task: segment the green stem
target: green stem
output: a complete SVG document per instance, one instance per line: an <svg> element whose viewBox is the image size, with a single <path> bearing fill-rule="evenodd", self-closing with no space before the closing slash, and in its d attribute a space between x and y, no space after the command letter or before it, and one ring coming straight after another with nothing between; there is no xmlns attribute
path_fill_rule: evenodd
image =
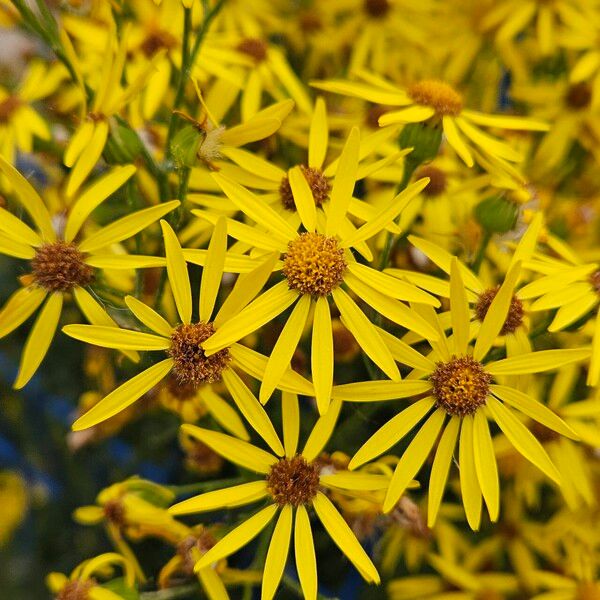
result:
<svg viewBox="0 0 600 600"><path fill-rule="evenodd" d="M488 245L492 237L492 231L485 229L481 241L480 245L472 265L472 269L476 274L479 273L485 254Z"/></svg>
<svg viewBox="0 0 600 600"><path fill-rule="evenodd" d="M263 568L272 535L273 527L273 523L260 534L258 545L256 552L249 568L251 570ZM245 584L242 600L252 600L253 584Z"/></svg>
<svg viewBox="0 0 600 600"><path fill-rule="evenodd" d="M196 583L174 587L152 592L142 592L139 596L140 600L172 600L184 598L191 596L197 597L199 590L199 585Z"/></svg>
<svg viewBox="0 0 600 600"><path fill-rule="evenodd" d="M245 481L242 477L232 478L206 481L192 484L175 486L167 486L169 490L176 494L177 497L189 494L205 492L229 487L243 483Z"/></svg>

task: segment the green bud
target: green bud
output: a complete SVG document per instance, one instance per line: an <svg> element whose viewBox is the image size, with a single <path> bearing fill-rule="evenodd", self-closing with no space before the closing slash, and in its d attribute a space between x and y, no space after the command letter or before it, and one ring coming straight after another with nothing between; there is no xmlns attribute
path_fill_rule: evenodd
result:
<svg viewBox="0 0 600 600"><path fill-rule="evenodd" d="M108 139L105 149L105 155L109 163L114 164L128 164L134 162L136 158L140 155L142 148L141 142L137 134L129 128L117 123L117 125L111 128L111 134Z"/></svg>
<svg viewBox="0 0 600 600"><path fill-rule="evenodd" d="M199 148L205 135L193 125L189 124L180 129L174 137L171 143L171 152L177 167L192 167L196 165L198 161L197 156Z"/></svg>
<svg viewBox="0 0 600 600"><path fill-rule="evenodd" d="M488 197L482 201L475 207L474 212L475 218L484 229L492 233L497 233L502 234L512 230L515 226L518 215L518 206L502 195L497 195Z"/></svg>
<svg viewBox="0 0 600 600"><path fill-rule="evenodd" d="M403 128L399 136L398 141L400 148L413 148L412 152L407 156L405 160L412 162L416 165L431 161L437 156L442 138L442 129L425 123L410 123Z"/></svg>

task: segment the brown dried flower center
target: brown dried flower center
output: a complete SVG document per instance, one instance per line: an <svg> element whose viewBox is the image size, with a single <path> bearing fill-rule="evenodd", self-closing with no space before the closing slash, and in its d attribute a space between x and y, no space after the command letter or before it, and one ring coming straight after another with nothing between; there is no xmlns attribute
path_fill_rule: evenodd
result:
<svg viewBox="0 0 600 600"><path fill-rule="evenodd" d="M389 0L364 0L364 9L367 14L373 17L380 18L385 16L389 11L391 7Z"/></svg>
<svg viewBox="0 0 600 600"><path fill-rule="evenodd" d="M408 95L415 103L433 108L437 114L443 116L447 115L454 116L458 115L462 111L463 105L463 101L462 96L449 85L444 82L437 80L422 80L409 86L407 90Z"/></svg>
<svg viewBox="0 0 600 600"><path fill-rule="evenodd" d="M303 12L299 15L299 25L301 30L306 33L313 33L318 31L322 29L323 25L322 21L320 17L315 11L308 10Z"/></svg>
<svg viewBox="0 0 600 600"><path fill-rule="evenodd" d="M140 48L147 58L152 58L160 49L171 49L177 46L178 43L176 38L168 32L163 30L155 30L148 34L140 46Z"/></svg>
<svg viewBox="0 0 600 600"><path fill-rule="evenodd" d="M21 106L22 102L18 97L14 96L9 96L0 102L0 123L4 123L8 122L15 111Z"/></svg>
<svg viewBox="0 0 600 600"><path fill-rule="evenodd" d="M123 505L120 501L116 500L110 500L103 505L103 509L104 515L107 520L115 525L120 528L124 526L126 521L125 513L125 509Z"/></svg>
<svg viewBox="0 0 600 600"><path fill-rule="evenodd" d="M574 84L568 88L565 98L566 104L573 109L579 110L587 107L590 105L592 97L592 93L591 89L587 83L583 82Z"/></svg>
<svg viewBox="0 0 600 600"><path fill-rule="evenodd" d="M344 257L344 251L339 245L335 238L312 232L308 232L289 242L288 249L283 261L283 273L287 280L289 288L297 291L302 294L321 296L327 295L341 283L348 264Z"/></svg>
<svg viewBox="0 0 600 600"><path fill-rule="evenodd" d="M251 57L258 63L264 61L267 56L267 46L265 42L257 38L246 38L237 45L237 50Z"/></svg>
<svg viewBox="0 0 600 600"><path fill-rule="evenodd" d="M596 271L590 275L589 280L590 283L594 289L595 292L600 295L600 270Z"/></svg>
<svg viewBox="0 0 600 600"><path fill-rule="evenodd" d="M505 335L514 332L523 322L524 312L524 308L520 299L513 295L505 321L499 335ZM498 292L499 286L488 289L481 293L475 306L475 313L479 321L483 321L492 303Z"/></svg>
<svg viewBox="0 0 600 600"><path fill-rule="evenodd" d="M300 165L300 168L311 190L316 207L319 207L328 200L331 187L329 180L325 177L320 169ZM279 190L281 200L283 205L287 210L296 211L296 206L288 177L286 176L282 178Z"/></svg>
<svg viewBox="0 0 600 600"><path fill-rule="evenodd" d="M316 464L307 462L301 455L297 455L290 459L281 459L272 466L267 478L267 487L274 501L281 506L289 504L295 507L309 503L317 494L319 483L319 470Z"/></svg>
<svg viewBox="0 0 600 600"><path fill-rule="evenodd" d="M418 170L416 177L418 179L425 177L430 178L430 181L423 190L423 194L429 197L435 197L446 191L447 185L447 177L444 171L436 167L429 165L422 167Z"/></svg>
<svg viewBox="0 0 600 600"><path fill-rule="evenodd" d="M389 110L387 107L380 105L374 105L369 108L366 112L364 121L366 126L372 129L379 129L379 119Z"/></svg>
<svg viewBox="0 0 600 600"><path fill-rule="evenodd" d="M169 394L175 399L182 402L193 400L196 396L199 387L192 382L185 382L179 381L177 377L170 373L166 380L166 387Z"/></svg>
<svg viewBox="0 0 600 600"><path fill-rule="evenodd" d="M430 377L433 388L433 394L439 407L444 409L449 415L464 416L474 413L479 407L485 404L492 378L490 374L486 373L481 363L468 356L453 357L447 362L438 362L434 371Z"/></svg>
<svg viewBox="0 0 600 600"><path fill-rule="evenodd" d="M56 600L88 600L91 588L95 586L95 581L91 578L86 580L81 580L69 581L61 590L56 597Z"/></svg>
<svg viewBox="0 0 600 600"><path fill-rule="evenodd" d="M173 332L171 336L171 346L168 352L174 362L173 371L178 382L183 385L190 385L197 387L202 384L220 381L222 372L230 360L230 353L228 348L223 349L210 356L206 356L201 344L209 338L216 331L211 323L199 322L199 323L179 325Z"/></svg>
<svg viewBox="0 0 600 600"><path fill-rule="evenodd" d="M36 249L36 255L31 261L32 273L36 283L50 292L67 291L77 286L85 286L91 283L94 277L94 269L84 262L84 255L74 244L63 241L58 241L51 243L45 244Z"/></svg>

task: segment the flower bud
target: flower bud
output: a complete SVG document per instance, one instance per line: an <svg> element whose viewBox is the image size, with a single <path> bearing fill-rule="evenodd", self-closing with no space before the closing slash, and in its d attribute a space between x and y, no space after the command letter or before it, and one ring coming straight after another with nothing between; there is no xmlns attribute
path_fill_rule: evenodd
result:
<svg viewBox="0 0 600 600"><path fill-rule="evenodd" d="M518 215L518 207L508 199L501 195L487 197L477 205L474 210L474 215L479 224L488 232L502 234L507 232L513 229L516 223Z"/></svg>
<svg viewBox="0 0 600 600"><path fill-rule="evenodd" d="M197 155L201 144L204 138L204 134L198 128L191 124L187 124L177 132L172 141L171 146L172 155L177 167L192 167L196 165L198 161Z"/></svg>
<svg viewBox="0 0 600 600"><path fill-rule="evenodd" d="M108 162L111 164L127 164L131 163L140 155L142 148L141 142L136 133L127 127L118 124L111 128L111 134L108 139L104 152Z"/></svg>

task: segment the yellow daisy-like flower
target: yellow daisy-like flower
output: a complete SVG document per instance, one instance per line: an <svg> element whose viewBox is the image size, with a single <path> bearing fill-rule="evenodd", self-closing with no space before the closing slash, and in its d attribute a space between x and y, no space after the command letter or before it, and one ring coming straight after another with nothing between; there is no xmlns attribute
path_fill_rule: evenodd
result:
<svg viewBox="0 0 600 600"><path fill-rule="evenodd" d="M546 123L526 117L520 117L500 115L490 115L465 108L462 95L447 83L438 80L428 79L417 81L406 87L399 87L385 80L359 71L360 81L334 80L312 82L313 87L326 91L364 99L368 101L392 107L402 107L398 110L384 113L379 119L380 126L398 123L440 122L447 141L467 166L472 167L476 161L488 170L490 161L506 169L511 169L510 162L522 162L523 157L508 144L485 132L484 128L510 129L528 131L545 131L549 128Z"/></svg>
<svg viewBox="0 0 600 600"><path fill-rule="evenodd" d="M282 402L285 456L274 455L252 445L221 433L185 424L183 429L235 464L262 475L261 479L229 488L205 493L174 505L170 510L174 516L242 506L268 498L268 505L239 525L224 537L200 559L194 569L202 569L237 551L255 537L279 514L268 549L263 575L262 600L271 600L275 594L287 562L291 536L294 530L294 546L298 575L305 599L314 600L317 596L317 566L308 510L313 509L330 537L354 565L366 581L378 584L380 580L377 570L350 528L323 490L374 491L385 488L390 479L385 475L342 472L323 474L318 459L334 428L341 406L341 401L334 401L327 412L316 423L302 451L297 452L300 423L298 400L294 394L284 394Z"/></svg>
<svg viewBox="0 0 600 600"><path fill-rule="evenodd" d="M181 386L191 385L196 388L222 381L238 407L256 431L260 433L276 452L283 450L265 411L234 369L240 369L257 378L262 378L267 358L238 344L226 344L209 356L203 349L205 343L225 327L229 329L240 318L236 315L258 292L243 279L234 289L212 320L213 313L227 259L226 252L227 234L225 221L219 219L206 254L206 265L203 272L198 307L198 321L192 321L192 294L185 258L174 231L166 221L161 221L164 239L168 278L181 323L172 325L150 307L130 295L125 298L126 304L136 318L152 332L133 331L105 325L67 325L62 330L70 336L93 345L122 350L165 351L169 356L136 375L106 396L73 424L73 430L87 429L119 413L168 376L173 375ZM230 408L217 395L208 391L204 396L205 402L211 405L211 413L231 430L237 422L230 419ZM279 383L283 389L307 395L313 395L312 384L288 368ZM259 263L251 275L262 287L271 270L271 262ZM242 427L241 436L248 436Z"/></svg>
<svg viewBox="0 0 600 600"><path fill-rule="evenodd" d="M84 190L71 206L63 232L57 234L54 222L42 199L28 181L13 167L0 156L0 168L11 184L15 198L29 214L35 226L36 231L6 210L0 207L0 253L30 261L31 273L22 280L27 284L10 297L0 312L0 337L4 337L22 324L46 301L30 332L22 354L20 368L13 387L21 389L35 373L47 352L59 321L65 295L72 294L81 311L89 322L104 326L115 326L115 322L86 289L93 283L97 269L136 269L148 267L164 266L164 258L109 253L109 247L138 233L178 206L180 201L173 201L137 211L119 219L77 241L78 234L89 215L135 173L135 166L117 167ZM135 354L129 356L135 360Z"/></svg>
<svg viewBox="0 0 600 600"><path fill-rule="evenodd" d="M474 346L469 343L469 313L467 297L458 261L454 259L451 268L451 337L445 335L439 319L431 307L424 305L419 309L441 333L439 342L429 342L433 352L425 356L415 351L412 355L407 354L405 362L415 370L402 382L353 383L336 387L336 397L358 397L370 401L407 397L422 394L427 395L399 413L375 433L358 451L349 465L350 469L356 468L386 451L403 438L427 416L398 463L384 502L383 512L390 511L424 463L441 434L429 480L428 523L433 525L441 502L457 440L459 445L460 481L464 507L469 525L477 531L480 522L482 495L493 522L498 519L500 504L499 482L496 461L488 419L494 421L518 451L554 481L559 482L559 473L540 444L510 408L515 408L526 415L565 436L577 439L576 433L555 414L534 398L503 382L505 376L543 372L589 358L590 349L558 349L526 353L500 360L486 362L486 358L506 320L512 296L513 280L518 276L520 261L512 267L490 306L482 323Z"/></svg>
<svg viewBox="0 0 600 600"><path fill-rule="evenodd" d="M230 200L259 226L254 228L228 218L228 230L232 236L281 262L274 268L281 271L284 278L253 301L232 320L203 343L204 351L210 356L257 329L294 305L293 309L271 354L262 380L260 398L263 403L269 399L287 368L307 322L310 311L314 308L311 362L317 402L321 415L325 412L329 403L333 379L333 345L329 296L340 312L342 321L368 356L392 379L399 380L400 374L391 352L372 323L342 286L346 286L377 311L394 322L433 340L438 338L435 328L422 317L399 300L404 300L437 306L439 301L411 284L404 283L357 261L351 251L353 247L370 261L373 255L365 242L380 232L395 219L428 182L427 178L421 179L396 196L368 222L356 229L347 216L358 168L359 144L358 129L353 129L342 153L327 205L322 209L316 206L314 192L299 166L291 169L288 175L292 196L305 231L300 233L267 204L243 187L219 174L213 176Z"/></svg>
<svg viewBox="0 0 600 600"><path fill-rule="evenodd" d="M97 578L106 576L107 572L112 573L116 565L123 569L126 588L134 588L135 582L135 573L132 565L126 558L116 553L105 553L82 563L75 568L68 578L64 573L52 572L46 577L46 584L54 596L55 600L68 600L72 598L79 600L126 600L126 597L114 592L98 583Z"/></svg>

